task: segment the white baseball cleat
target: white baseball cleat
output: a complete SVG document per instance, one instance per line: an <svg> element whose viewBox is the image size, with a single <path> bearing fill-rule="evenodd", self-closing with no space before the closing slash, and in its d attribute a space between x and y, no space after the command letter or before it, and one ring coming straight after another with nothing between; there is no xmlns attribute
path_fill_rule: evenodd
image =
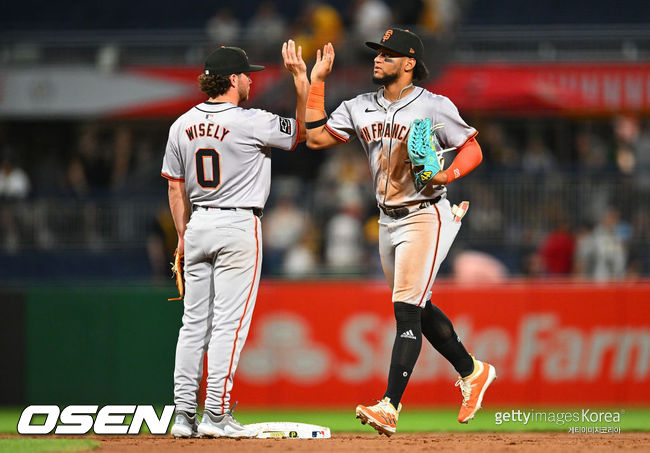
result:
<svg viewBox="0 0 650 453"><path fill-rule="evenodd" d="M198 437L197 428L198 427L196 415L190 416L189 412L183 411L177 411L175 417L174 424L171 429L171 433L173 437L178 438L183 438Z"/></svg>
<svg viewBox="0 0 650 453"><path fill-rule="evenodd" d="M251 438L256 436L258 433L247 428L237 421L232 415L232 410L220 415L217 415L205 409L202 420L198 427L198 433L200 437L220 437L243 438Z"/></svg>

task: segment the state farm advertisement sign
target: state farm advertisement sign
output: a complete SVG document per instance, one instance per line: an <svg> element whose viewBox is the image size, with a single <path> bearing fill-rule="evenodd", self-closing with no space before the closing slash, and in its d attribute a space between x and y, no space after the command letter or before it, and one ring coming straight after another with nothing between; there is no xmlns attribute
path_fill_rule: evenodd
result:
<svg viewBox="0 0 650 453"><path fill-rule="evenodd" d="M650 398L650 284L599 286L584 284L520 284L475 288L460 288L451 284L437 284L434 291L434 302L448 314L469 351L496 366L498 378L486 396L485 405L518 404L623 403L648 404ZM232 398L250 405L353 405L378 399L384 394L394 333L394 321L389 289L384 283L348 282L288 283L262 282L250 334L236 374ZM451 366L424 339L421 355L403 400L406 405L456 404L460 401L459 390L453 386L457 376Z"/></svg>

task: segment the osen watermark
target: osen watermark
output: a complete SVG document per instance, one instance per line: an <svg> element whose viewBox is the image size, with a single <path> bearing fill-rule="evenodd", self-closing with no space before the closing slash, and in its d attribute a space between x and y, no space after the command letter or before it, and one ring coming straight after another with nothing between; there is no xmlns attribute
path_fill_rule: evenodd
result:
<svg viewBox="0 0 650 453"><path fill-rule="evenodd" d="M152 405L108 405L101 408L97 405L70 405L61 410L57 405L31 405L24 409L18 422L17 429L18 433L25 435L39 435L52 434L79 435L88 434L92 429L95 434L109 434L114 435L139 434L143 423L146 423L151 434L161 435L166 433L174 413L175 405L165 405L160 418ZM44 423L35 424L34 416L45 416ZM129 423L125 423L126 415L134 415Z"/></svg>

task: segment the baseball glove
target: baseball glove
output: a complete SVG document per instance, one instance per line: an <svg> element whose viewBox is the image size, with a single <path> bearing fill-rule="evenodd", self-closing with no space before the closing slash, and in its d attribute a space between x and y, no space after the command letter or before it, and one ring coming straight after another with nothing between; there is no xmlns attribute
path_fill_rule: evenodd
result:
<svg viewBox="0 0 650 453"><path fill-rule="evenodd" d="M170 301L175 300L183 300L184 294L184 255L180 254L176 249L174 256L174 261L171 268L173 276L179 293L179 297L167 299Z"/></svg>
<svg viewBox="0 0 650 453"><path fill-rule="evenodd" d="M423 119L417 119L412 122L407 143L407 149L411 163L415 186L418 192L442 169L442 164L439 159L436 147L437 141L432 131L432 126L430 117Z"/></svg>

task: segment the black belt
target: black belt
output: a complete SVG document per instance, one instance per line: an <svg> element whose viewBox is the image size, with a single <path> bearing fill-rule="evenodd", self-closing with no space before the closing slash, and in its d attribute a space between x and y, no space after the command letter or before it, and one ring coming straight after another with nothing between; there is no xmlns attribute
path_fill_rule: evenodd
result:
<svg viewBox="0 0 650 453"><path fill-rule="evenodd" d="M425 208L435 204L441 200L441 195L433 199L424 201L418 205L406 206L394 208L386 207L382 205L379 205L380 208L386 215L395 219L400 219L417 210Z"/></svg>
<svg viewBox="0 0 650 453"><path fill-rule="evenodd" d="M261 218L263 215L263 209L259 208L246 208L224 207L219 207L205 206L193 205L193 211L204 210L206 211L211 210L225 210L234 211L238 209L251 210L255 216Z"/></svg>

